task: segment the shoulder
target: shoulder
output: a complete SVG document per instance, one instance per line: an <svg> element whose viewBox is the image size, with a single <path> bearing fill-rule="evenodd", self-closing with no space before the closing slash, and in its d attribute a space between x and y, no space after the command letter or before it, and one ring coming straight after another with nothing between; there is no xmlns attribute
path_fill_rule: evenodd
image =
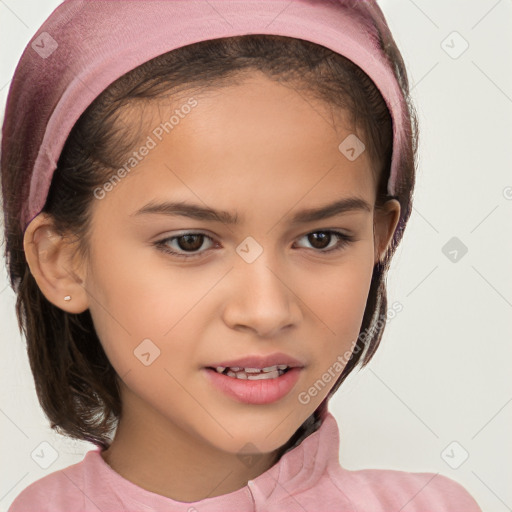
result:
<svg viewBox="0 0 512 512"><path fill-rule="evenodd" d="M48 512L63 511L70 512L74 511L94 509L94 506L84 493L86 475L89 465L86 461L88 454L86 454L85 458L80 462L49 474L32 483L21 492L15 499L8 510L8 512Z"/></svg>
<svg viewBox="0 0 512 512"><path fill-rule="evenodd" d="M468 491L458 482L439 473L417 472L410 472L395 470L376 469L348 470L339 467L339 471L334 471L333 479L359 511L367 510L383 512L396 509L402 512L457 512L463 510L467 512L482 512L478 504Z"/></svg>

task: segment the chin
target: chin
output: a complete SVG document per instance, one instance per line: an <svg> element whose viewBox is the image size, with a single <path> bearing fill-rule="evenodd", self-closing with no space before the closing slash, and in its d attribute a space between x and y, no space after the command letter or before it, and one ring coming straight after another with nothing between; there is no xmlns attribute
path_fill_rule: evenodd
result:
<svg viewBox="0 0 512 512"><path fill-rule="evenodd" d="M276 409L266 414L261 410L250 412L239 412L236 422L232 416L226 422L220 422L221 426L213 420L209 422L208 429L204 434L211 444L223 451L237 455L248 449L253 449L253 452L268 453L275 451L288 442L293 435L309 415L299 417L292 412ZM214 432L217 436L211 437Z"/></svg>

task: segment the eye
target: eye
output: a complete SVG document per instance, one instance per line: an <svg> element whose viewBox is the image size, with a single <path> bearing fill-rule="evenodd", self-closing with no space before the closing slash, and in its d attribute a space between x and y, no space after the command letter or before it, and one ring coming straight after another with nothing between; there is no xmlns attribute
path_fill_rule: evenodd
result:
<svg viewBox="0 0 512 512"><path fill-rule="evenodd" d="M205 239L206 239L213 243L213 239L204 233L194 233L188 232L183 234L166 238L155 243L158 249L168 254L179 257L188 258L199 256L206 251L194 252L202 247ZM170 244L174 244L171 249Z"/></svg>
<svg viewBox="0 0 512 512"><path fill-rule="evenodd" d="M307 239L308 243L312 244L312 248L317 250L317 252L324 253L328 253L343 249L352 242L354 241L355 237L333 230L322 230L308 233L302 237ZM330 243L334 241L334 244Z"/></svg>
<svg viewBox="0 0 512 512"><path fill-rule="evenodd" d="M202 251L198 251L203 245L205 240L210 241L213 245L214 239L203 233L186 232L186 233L163 239L154 243L157 248L163 252L177 257L186 258L192 258L201 256L206 250ZM300 239L307 238L308 243L312 244L312 249L320 253L330 253L342 249L354 241L355 237L333 230L321 230L306 234Z"/></svg>

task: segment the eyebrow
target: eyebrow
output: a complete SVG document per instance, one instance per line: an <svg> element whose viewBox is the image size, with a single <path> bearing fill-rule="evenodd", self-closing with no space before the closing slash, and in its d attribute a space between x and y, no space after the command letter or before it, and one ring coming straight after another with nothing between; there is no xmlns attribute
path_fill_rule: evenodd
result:
<svg viewBox="0 0 512 512"><path fill-rule="evenodd" d="M239 219L238 214L223 210L217 210L183 201L167 202L156 202L152 201L147 204L132 214L132 216L151 214L157 214L173 216L181 216L203 221L218 222L233 225L238 224ZM289 223L293 225L321 220L346 213L357 211L364 211L371 212L371 207L369 203L363 199L358 197L347 197L317 208L304 209L294 214Z"/></svg>

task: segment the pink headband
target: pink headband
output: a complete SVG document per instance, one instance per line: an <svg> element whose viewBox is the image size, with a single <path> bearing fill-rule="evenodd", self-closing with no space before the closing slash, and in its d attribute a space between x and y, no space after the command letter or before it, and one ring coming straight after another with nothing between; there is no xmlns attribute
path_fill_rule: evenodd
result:
<svg viewBox="0 0 512 512"><path fill-rule="evenodd" d="M393 148L388 193L394 196L401 152L410 121L401 91L387 58L380 48L376 22L382 32L383 44L393 40L383 15L375 0L294 0L137 0L133 1L107 0L67 0L52 13L26 48L17 67L9 93L3 130L2 154L8 153L8 141L13 139L26 141L20 172L28 174L24 184L21 220L23 230L44 206L54 170L67 137L78 118L99 94L119 77L145 62L171 50L201 41L245 34L274 34L306 40L326 47L344 56L359 66L375 83L385 100L393 120Z"/></svg>

